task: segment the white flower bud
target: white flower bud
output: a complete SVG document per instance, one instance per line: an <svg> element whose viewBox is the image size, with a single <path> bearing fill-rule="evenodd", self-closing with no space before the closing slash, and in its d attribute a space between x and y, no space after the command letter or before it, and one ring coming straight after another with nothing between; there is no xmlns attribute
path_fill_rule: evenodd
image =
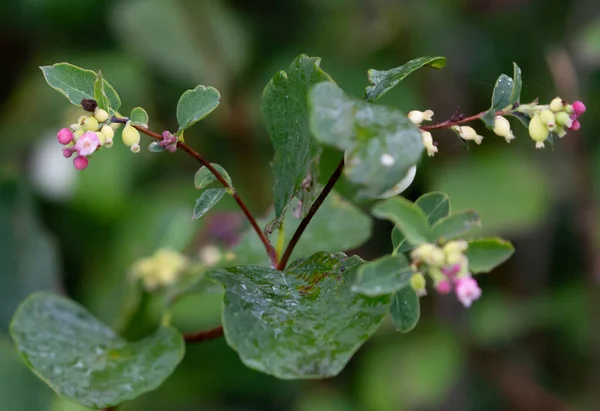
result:
<svg viewBox="0 0 600 411"><path fill-rule="evenodd" d="M411 122L416 125L420 125L423 121L431 121L434 114L435 113L431 110L426 110L423 112L417 110L413 110L408 113L408 117Z"/></svg>
<svg viewBox="0 0 600 411"><path fill-rule="evenodd" d="M96 108L94 112L94 116L99 123L102 123L108 120L109 115L108 114L106 111L100 108Z"/></svg>
<svg viewBox="0 0 600 411"><path fill-rule="evenodd" d="M551 111L555 112L559 112L563 110L564 109L563 100L559 97L555 97L551 102L549 106Z"/></svg>
<svg viewBox="0 0 600 411"><path fill-rule="evenodd" d="M92 116L91 116L84 119L82 124L84 129L88 131L97 131L99 125L97 120Z"/></svg>
<svg viewBox="0 0 600 411"><path fill-rule="evenodd" d="M536 143L536 148L544 148L544 141L548 138L549 134L549 130L543 122L541 117L539 114L535 114L531 120L529 126L529 132L530 136Z"/></svg>
<svg viewBox="0 0 600 411"><path fill-rule="evenodd" d="M461 138L468 141L469 140L473 140L476 144L480 145L483 139L483 136L477 134L477 133L472 127L466 126L453 126L452 128L458 133Z"/></svg>
<svg viewBox="0 0 600 411"><path fill-rule="evenodd" d="M138 145L138 152L139 150L140 135L137 129L130 125L128 125L123 129L122 136L122 140L125 145L132 148L132 152L134 145Z"/></svg>
<svg viewBox="0 0 600 411"><path fill-rule="evenodd" d="M542 110L541 114L540 115L541 118L543 123L545 124L549 131L552 131L556 129L556 119L554 113L550 110Z"/></svg>
<svg viewBox="0 0 600 411"><path fill-rule="evenodd" d="M506 142L508 143L515 138L515 137L510 127L509 121L504 117L500 116L496 116L495 120L494 129L494 133L499 136L505 138Z"/></svg>
<svg viewBox="0 0 600 411"><path fill-rule="evenodd" d="M426 131L422 131L421 133L422 141L427 152L428 156L432 157L436 153L438 152L438 147L434 144L431 133Z"/></svg>

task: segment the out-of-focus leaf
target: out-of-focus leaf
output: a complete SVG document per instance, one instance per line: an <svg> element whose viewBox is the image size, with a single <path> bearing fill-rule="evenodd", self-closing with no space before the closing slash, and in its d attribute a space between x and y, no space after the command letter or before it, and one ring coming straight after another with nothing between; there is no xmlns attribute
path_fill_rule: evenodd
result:
<svg viewBox="0 0 600 411"><path fill-rule="evenodd" d="M380 258L363 264L358 268L355 282L352 287L352 291L372 297L394 294L408 284L413 273L413 271L404 255L400 254L392 256L385 256Z"/></svg>
<svg viewBox="0 0 600 411"><path fill-rule="evenodd" d="M160 143L157 141L155 141L150 144L149 143L148 150L151 152L157 153L166 151L167 149L160 146Z"/></svg>
<svg viewBox="0 0 600 411"><path fill-rule="evenodd" d="M279 71L267 85L263 91L262 102L262 116L275 151L275 155L271 165L274 178L274 199L276 220L280 221L294 196L304 200L300 194L303 180L307 178L316 179L318 172L318 160L321 150L311 137L307 101L307 94L311 86L320 82L330 82L334 81L320 67L320 58L300 55L290 66L287 72Z"/></svg>
<svg viewBox="0 0 600 411"><path fill-rule="evenodd" d="M218 90L212 87L207 87L199 84L196 88L184 92L180 98L177 107L177 118L179 125L179 132L183 131L210 114L220 104L220 94Z"/></svg>
<svg viewBox="0 0 600 411"><path fill-rule="evenodd" d="M94 71L83 69L67 63L58 63L51 66L42 66L41 69L49 85L66 96L72 104L80 106L83 99L94 99L95 83L98 76ZM120 107L121 103L119 96L111 85L104 79L104 92L108 99L111 110L117 111Z"/></svg>
<svg viewBox="0 0 600 411"><path fill-rule="evenodd" d="M390 313L394 324L397 330L404 333L411 331L416 325L420 316L420 307L419 298L417 294L411 286L406 286L394 294L392 305L390 308Z"/></svg>
<svg viewBox="0 0 600 411"><path fill-rule="evenodd" d="M12 181L0 181L0 248L0 335L7 332L10 319L19 303L31 293L42 290L50 290L58 288L60 274L59 257L53 240L43 227L34 212L30 196L23 184Z"/></svg>
<svg viewBox="0 0 600 411"><path fill-rule="evenodd" d="M200 197L196 201L196 203L193 214L193 219L199 219L203 216L213 207L217 204L226 193L228 189L220 188L216 188L214 189L208 189L202 193Z"/></svg>
<svg viewBox="0 0 600 411"><path fill-rule="evenodd" d="M458 238L468 233L476 226L481 226L481 220L478 214L474 211L467 211L459 212L439 220L432 228L433 236L436 240L444 242Z"/></svg>
<svg viewBox="0 0 600 411"><path fill-rule="evenodd" d="M226 339L230 346L238 352L243 362L249 367L285 379L320 378L337 375L341 371L357 349L375 332L388 310L392 296L370 298L351 291L353 272L363 261L357 257L348 258L343 254L317 253L310 257L305 257L295 261L283 272L263 267L243 266L214 270L207 275L225 286L223 321Z"/></svg>
<svg viewBox="0 0 600 411"><path fill-rule="evenodd" d="M417 205L402 197L396 197L381 202L375 205L372 212L376 217L389 220L399 227L399 228L409 242L413 245L418 245L425 242L429 242L433 239L426 216L422 209Z"/></svg>
<svg viewBox="0 0 600 411"><path fill-rule="evenodd" d="M131 122L135 124L147 127L149 122L149 117L146 111L141 107L136 107L131 111L130 118Z"/></svg>
<svg viewBox="0 0 600 411"><path fill-rule="evenodd" d="M375 101L384 95L406 77L413 72L425 66L429 66L433 68L440 69L446 65L446 57L438 57L424 56L412 60L399 67L384 71L373 69L368 70L368 78L371 85L366 88L365 93L367 101Z"/></svg>
<svg viewBox="0 0 600 411"><path fill-rule="evenodd" d="M469 260L469 270L473 273L482 273L489 272L493 269L507 260L514 252L514 248L510 242L499 238L489 238L483 239L473 240L469 242L469 247L465 254Z"/></svg>
<svg viewBox="0 0 600 411"><path fill-rule="evenodd" d="M194 178L194 182L196 189L202 190L212 183L218 180L213 173L206 167L201 167L196 173ZM212 162L212 165L225 179L232 186L232 181L227 171L221 166Z"/></svg>
<svg viewBox="0 0 600 411"><path fill-rule="evenodd" d="M323 143L345 151L345 173L349 180L362 187L361 196L374 198L379 197L398 183L398 178L406 175L409 169L419 161L423 148L420 131L403 113L393 108L368 103L348 96L333 83L323 82L313 87L309 94L310 122L311 129L316 139Z"/></svg>
<svg viewBox="0 0 600 411"><path fill-rule="evenodd" d="M23 302L15 314L9 330L19 352L30 368L58 394L92 408L105 408L118 405L159 387L174 370L183 357L185 348L182 336L177 330L169 327L162 327L153 335L141 341L129 343L119 337L108 327L99 321L86 310L74 302L50 293L36 293Z"/></svg>

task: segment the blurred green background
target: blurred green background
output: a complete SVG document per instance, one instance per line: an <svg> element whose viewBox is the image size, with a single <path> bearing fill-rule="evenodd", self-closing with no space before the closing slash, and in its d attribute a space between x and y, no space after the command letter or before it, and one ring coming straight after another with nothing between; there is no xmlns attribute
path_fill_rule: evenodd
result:
<svg viewBox="0 0 600 411"><path fill-rule="evenodd" d="M70 161L63 158L55 136L58 129L72 123L80 112L46 84L37 66L65 61L102 72L122 96L124 113L141 104L149 113L153 130L175 129L175 106L181 93L199 83L219 88L223 101L214 114L186 133L186 141L208 158L228 169L242 196L257 215L267 214L271 201L270 142L260 121L260 92L276 70L285 69L298 53L323 57L322 66L346 91L360 97L366 85L368 68L388 69L420 55L445 55L449 63L443 71L420 70L380 101L404 109L434 109L438 122L447 118L459 107L469 115L487 108L496 77L503 72L511 75L513 60L523 68L523 99L547 102L557 94L569 100L581 98L588 106L581 131L559 141L554 150L536 150L525 129L516 127L517 140L510 144L477 126L485 136L484 145L466 148L449 132L435 133L441 153L420 163L415 184L404 194L411 199L434 188L451 193L455 209L473 208L481 212L486 233L500 234L515 243L517 254L492 274L480 277L484 296L467 311L451 298L430 295L422 300L422 318L415 331L405 335L395 332L389 321L357 354L339 377L322 381L281 381L245 368L223 339L191 346L183 363L162 388L120 408L124 411L163 410L249 411L254 410L332 411L459 410L533 410L600 409L600 253L597 197L600 157L596 129L600 124L600 3L594 0L141 0L122 1L19 0L0 2L0 141L0 410L5 411L78 411L84 409L60 399L26 369L12 347L6 328L17 303L36 289L52 289L69 295L110 325L134 335L151 312L124 320L123 313L131 311L131 284L126 275L132 263L164 244L194 254L217 237L226 240L221 221L234 222L235 203L224 200L210 218L190 223L196 193L191 182L197 164L185 155L130 154L121 144L94 157L88 170L76 173ZM188 331L219 325L219 295L186 298L174 313L174 324ZM390 250L389 225L376 221L373 239L355 253L371 259ZM332 167L338 160L335 153L327 154L324 167Z"/></svg>

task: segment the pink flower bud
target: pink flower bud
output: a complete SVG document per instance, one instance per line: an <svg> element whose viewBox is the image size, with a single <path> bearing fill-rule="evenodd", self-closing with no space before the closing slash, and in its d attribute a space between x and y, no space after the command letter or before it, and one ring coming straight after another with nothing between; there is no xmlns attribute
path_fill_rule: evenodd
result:
<svg viewBox="0 0 600 411"><path fill-rule="evenodd" d="M57 134L57 138L60 144L65 145L69 144L73 139L73 135L72 131L68 128L62 128Z"/></svg>
<svg viewBox="0 0 600 411"><path fill-rule="evenodd" d="M77 170L83 170L88 167L89 161L87 158L88 157L81 156L77 156L74 160L74 165Z"/></svg>
<svg viewBox="0 0 600 411"><path fill-rule="evenodd" d="M442 274L446 276L451 278L455 278L461 270L461 264L454 264L452 265L446 266L441 269Z"/></svg>
<svg viewBox="0 0 600 411"><path fill-rule="evenodd" d="M73 154L76 151L72 148L67 148L63 149L63 156L66 158L70 158Z"/></svg>
<svg viewBox="0 0 600 411"><path fill-rule="evenodd" d="M452 291L452 287L451 283L447 280L442 280L437 283L435 287L437 292L441 294L448 294Z"/></svg>
<svg viewBox="0 0 600 411"><path fill-rule="evenodd" d="M574 120L572 124L570 128L570 129L575 131L579 130L581 126L579 121L578 120Z"/></svg>
<svg viewBox="0 0 600 411"><path fill-rule="evenodd" d="M77 141L75 145L75 149L80 156L88 156L94 153L97 148L100 144L98 136L95 132L89 131L83 134Z"/></svg>
<svg viewBox="0 0 600 411"><path fill-rule="evenodd" d="M480 298L482 292L474 278L470 276L459 279L456 283L455 293L460 302L467 308L471 306L472 302Z"/></svg>
<svg viewBox="0 0 600 411"><path fill-rule="evenodd" d="M574 112L577 116L581 116L586 110L586 107L584 103L580 101L576 101L572 104Z"/></svg>

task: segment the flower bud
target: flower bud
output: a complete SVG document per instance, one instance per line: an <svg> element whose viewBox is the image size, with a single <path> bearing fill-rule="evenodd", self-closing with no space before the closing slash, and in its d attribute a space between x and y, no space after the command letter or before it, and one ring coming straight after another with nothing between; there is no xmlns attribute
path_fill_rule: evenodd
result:
<svg viewBox="0 0 600 411"><path fill-rule="evenodd" d="M511 130L509 121L504 117L500 116L496 116L495 120L494 129L494 133L500 137L504 137L507 143L514 139L515 137Z"/></svg>
<svg viewBox="0 0 600 411"><path fill-rule="evenodd" d="M574 113L579 117L580 116L586 111L586 107L584 103L580 101L574 101L572 105Z"/></svg>
<svg viewBox="0 0 600 411"><path fill-rule="evenodd" d="M542 121L546 126L549 131L551 131L555 130L556 126L556 121L554 113L550 110L542 110L540 116L542 120Z"/></svg>
<svg viewBox="0 0 600 411"><path fill-rule="evenodd" d="M102 123L108 120L109 117L108 112L100 108L96 108L96 109L94 112L94 116L96 120L100 123Z"/></svg>
<svg viewBox="0 0 600 411"><path fill-rule="evenodd" d="M106 138L104 134L99 131L96 131L95 133L97 136L99 142L99 146L104 146L105 142L106 142Z"/></svg>
<svg viewBox="0 0 600 411"><path fill-rule="evenodd" d="M114 131L111 127L107 125L103 125L100 131L104 136L105 138L106 143L104 144L112 144L112 141L114 137Z"/></svg>
<svg viewBox="0 0 600 411"><path fill-rule="evenodd" d="M85 130L81 129L77 130L73 133L73 141L76 142L77 142L80 137L85 133Z"/></svg>
<svg viewBox="0 0 600 411"><path fill-rule="evenodd" d="M558 125L570 128L573 122L573 120L571 119L569 114L563 111L556 114L556 122Z"/></svg>
<svg viewBox="0 0 600 411"><path fill-rule="evenodd" d="M551 102L549 106L552 111L554 112L558 112L563 111L564 107L563 100L559 97L555 97Z"/></svg>
<svg viewBox="0 0 600 411"><path fill-rule="evenodd" d="M129 147L134 147L132 146L137 145L139 150L140 135L137 129L130 125L126 125L123 130L122 135L122 140L125 145Z"/></svg>
<svg viewBox="0 0 600 411"><path fill-rule="evenodd" d="M73 154L75 151L74 149L70 148L64 148L62 152L64 157L66 158L70 158Z"/></svg>
<svg viewBox="0 0 600 411"><path fill-rule="evenodd" d="M98 130L99 125L97 119L92 116L86 118L85 119L82 124L84 129L88 131L94 131Z"/></svg>
<svg viewBox="0 0 600 411"><path fill-rule="evenodd" d="M531 120L529 124L529 132L530 136L536 143L536 148L544 148L544 141L548 138L549 132L547 128L543 122L539 114L535 114Z"/></svg>
<svg viewBox="0 0 600 411"><path fill-rule="evenodd" d="M421 131L422 143L423 141L424 146L427 151L428 156L432 157L436 153L438 152L438 147L434 144L431 133L426 131Z"/></svg>
<svg viewBox="0 0 600 411"><path fill-rule="evenodd" d="M562 127L561 126L557 126L556 132L559 138L562 138L567 135L567 131Z"/></svg>
<svg viewBox="0 0 600 411"><path fill-rule="evenodd" d="M62 128L57 134L57 138L59 143L63 145L66 145L73 141L73 135L72 131L68 128Z"/></svg>
<svg viewBox="0 0 600 411"><path fill-rule="evenodd" d="M449 294L452 290L452 286L449 280L441 280L435 284L436 291L441 294Z"/></svg>
<svg viewBox="0 0 600 411"><path fill-rule="evenodd" d="M74 160L74 165L77 170L84 170L89 164L89 160L84 156L77 156Z"/></svg>
<svg viewBox="0 0 600 411"><path fill-rule="evenodd" d="M413 274L411 278L410 279L410 284L413 289L418 293L419 293L425 290L426 286L426 280L422 273L418 272L414 274Z"/></svg>
<svg viewBox="0 0 600 411"><path fill-rule="evenodd" d="M468 242L464 240L454 240L456 241L451 241L447 243L443 246L443 250L445 254L459 253L460 254L464 253L468 248Z"/></svg>
<svg viewBox="0 0 600 411"><path fill-rule="evenodd" d="M452 128L457 132L462 139L467 140L473 140L477 145L481 144L483 137L483 136L477 134L477 133L472 127L466 126L453 126Z"/></svg>
<svg viewBox="0 0 600 411"><path fill-rule="evenodd" d="M408 118L412 123L416 125L420 125L423 121L431 121L434 114L435 113L431 110L427 110L423 112L417 110L413 110L408 113Z"/></svg>
<svg viewBox="0 0 600 411"><path fill-rule="evenodd" d="M140 152L141 149L139 144L133 144L130 149L131 152L136 154Z"/></svg>
<svg viewBox="0 0 600 411"><path fill-rule="evenodd" d="M110 125L110 126L115 132L120 128L122 124L120 123L112 122Z"/></svg>
<svg viewBox="0 0 600 411"><path fill-rule="evenodd" d="M577 120L575 120L570 128L571 130L575 131L579 130L581 126L579 121Z"/></svg>

